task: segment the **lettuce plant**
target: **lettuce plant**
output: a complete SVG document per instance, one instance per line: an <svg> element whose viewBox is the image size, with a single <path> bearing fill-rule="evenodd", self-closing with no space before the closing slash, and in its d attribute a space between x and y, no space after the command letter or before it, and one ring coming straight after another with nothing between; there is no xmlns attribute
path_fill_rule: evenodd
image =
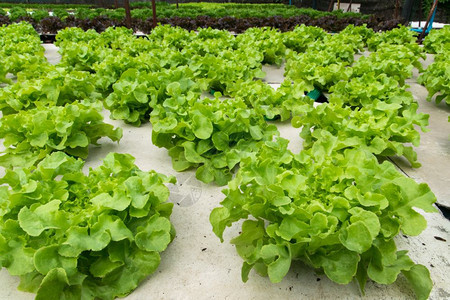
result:
<svg viewBox="0 0 450 300"><path fill-rule="evenodd" d="M361 39L361 40L364 44L364 46L367 46L367 41L375 35L375 33L373 29L367 27L367 23L360 26L356 26L353 24L349 24L345 29L340 32L340 34L344 34L350 36L354 36Z"/></svg>
<svg viewBox="0 0 450 300"><path fill-rule="evenodd" d="M175 49L180 50L186 47L195 37L195 33L191 31L178 27L167 25L161 25L163 26L158 26L150 32L149 37L150 41L155 42L161 42L162 46Z"/></svg>
<svg viewBox="0 0 450 300"><path fill-rule="evenodd" d="M302 23L300 26L296 26L292 31L284 32L282 38L283 38L283 42L286 48L290 49L299 53L304 52L314 43L320 43L327 35L326 31L319 27L311 26L306 26Z"/></svg>
<svg viewBox="0 0 450 300"><path fill-rule="evenodd" d="M122 119L129 123L138 126L144 121L149 119L149 115L151 108L149 104L150 100L149 94L149 90L147 85L148 79L147 73L142 72L142 73L135 69L129 69L123 73L118 81L113 84L114 92L107 97L105 101L105 107L111 110L111 117L114 119Z"/></svg>
<svg viewBox="0 0 450 300"><path fill-rule="evenodd" d="M382 48L387 44L394 45L402 45L415 44L418 35L416 32L412 31L407 27L399 25L399 27L388 31L382 32L378 32L367 40L367 43L369 51L376 51Z"/></svg>
<svg viewBox="0 0 450 300"><path fill-rule="evenodd" d="M15 6L11 8L9 12L10 12L10 19L14 21L22 17L27 17L28 15L28 14L25 8L21 7L19 7Z"/></svg>
<svg viewBox="0 0 450 300"><path fill-rule="evenodd" d="M224 94L228 93L227 89L240 80L245 81L253 80L255 78L264 78L265 74L262 70L263 53L259 51L249 51L249 49L241 48L235 50L222 50L219 55L211 53L207 53L203 55L198 54L193 56L188 63L188 67L193 71L198 83L207 91L211 89L218 91Z"/></svg>
<svg viewBox="0 0 450 300"><path fill-rule="evenodd" d="M430 101L435 96L436 96L435 100L438 105L442 100L448 105L450 105L450 59L449 57L450 53L450 49L449 51L440 53L435 56L435 61L418 77L418 82L426 87L429 93L428 92L427 100Z"/></svg>
<svg viewBox="0 0 450 300"><path fill-rule="evenodd" d="M421 72L423 68L419 58L425 59L425 55L417 44L397 45L392 45L388 44L372 53L367 57L362 57L352 66L353 76L361 76L370 72L372 72L378 75L384 74L398 81L400 85L404 85L406 79L412 77L412 71L415 66Z"/></svg>
<svg viewBox="0 0 450 300"><path fill-rule="evenodd" d="M130 48L133 47L134 51L123 50L105 57L101 62L97 62L94 66L96 81L96 87L102 92L106 94L110 93L113 90L112 85L118 81L123 73L130 69L135 69L139 71L150 72L163 72L176 67L180 67L187 63L187 59L178 51L167 49L163 52L159 51L152 51L155 49L147 49L146 44L148 42L140 43L145 40L139 39L130 45Z"/></svg>
<svg viewBox="0 0 450 300"><path fill-rule="evenodd" d="M436 95L435 101L438 105L442 100L448 105L450 105L450 61L449 57L450 53L450 40L449 36L450 30L450 26L446 25L443 29L437 30L432 30L428 36L423 40L424 49L429 53L436 53L434 62L418 77L418 82L426 87L429 93L427 99L429 101Z"/></svg>
<svg viewBox="0 0 450 300"><path fill-rule="evenodd" d="M275 29L267 27L263 28L255 28L250 28L243 33L237 36L236 41L240 47L242 47L245 49L255 49L259 52L263 54L262 64L272 64L281 65L283 58L284 58L286 49L283 40L282 33Z"/></svg>
<svg viewBox="0 0 450 300"><path fill-rule="evenodd" d="M48 10L40 9L38 10L33 10L31 14L31 16L36 22L40 22L43 19L47 17L49 17L49 12Z"/></svg>
<svg viewBox="0 0 450 300"><path fill-rule="evenodd" d="M28 73L23 75L18 82L6 87L0 91L0 109L4 115L20 112L22 110L27 110L35 108L38 106L61 106L78 100L80 101L85 100L94 101L98 100L101 96L96 90L93 82L94 76L88 72L80 71L69 71L51 66L47 69L48 73L43 76L37 76L37 78L27 78L27 74L32 73L29 69Z"/></svg>
<svg viewBox="0 0 450 300"><path fill-rule="evenodd" d="M87 42L69 43L65 43L59 50L62 56L61 61L59 65L64 67L70 70L71 69L82 71L88 71L90 72L94 70L94 64L104 59L109 55L113 55L114 51L110 48L107 48L106 46L95 40L92 40Z"/></svg>
<svg viewBox="0 0 450 300"><path fill-rule="evenodd" d="M420 135L414 126L418 124L425 133L429 115L417 113L418 106L416 102L403 106L403 101L409 98L402 95L395 95L387 102L377 99L371 105L367 105L362 108L353 109L349 106L344 105L334 97L333 103L320 105L304 114L293 118L292 125L297 128L303 127L300 136L304 141L302 146L308 149L313 147L316 142L327 135L339 137L339 149L355 148L363 149L380 156L390 156L395 155L404 156L413 167L421 167L417 159L417 154L409 143L417 147L420 142Z"/></svg>
<svg viewBox="0 0 450 300"><path fill-rule="evenodd" d="M356 34L350 34L343 31L337 34L331 35L327 35L322 41L318 41L310 45L306 52L318 55L326 53L332 54L335 56L336 62L342 62L348 64L353 63L354 59L354 55L362 51L364 46L363 37ZM326 61L322 66L327 64Z"/></svg>
<svg viewBox="0 0 450 300"><path fill-rule="evenodd" d="M23 22L0 27L0 59L2 63L0 67L0 82L11 83L13 82L5 77L9 73L14 75L31 67L41 66L46 63L46 59L44 57L44 49L40 44L41 42L39 36L32 26L24 22Z"/></svg>
<svg viewBox="0 0 450 300"><path fill-rule="evenodd" d="M36 293L36 299L112 299L125 296L133 290L149 275L156 271L161 259L160 255L174 238L175 232L170 220L173 204L167 202L169 191L165 184L176 180L153 171L144 172L134 165L134 158L127 154L110 153L105 158L102 165L85 175L82 171L83 161L68 156L62 152L55 152L44 159L36 167L9 169L0 181L0 255L0 267L6 268L11 275L20 276L19 290Z"/></svg>
<svg viewBox="0 0 450 300"><path fill-rule="evenodd" d="M450 25L445 25L442 29L436 30L431 30L429 34L425 38L423 41L424 48L427 53L431 53L436 54L446 52L448 52L450 48Z"/></svg>
<svg viewBox="0 0 450 300"><path fill-rule="evenodd" d="M313 29L299 27L299 31L298 35L306 33L305 37L301 36L297 37L292 33L286 33L287 38L294 41L300 42L305 38L309 45L298 46L300 45L292 45L293 48L301 51L300 53L295 52L289 52L286 56L285 76L289 79L296 81L304 81L314 86L314 88L324 91L328 90L332 86L340 81L346 81L352 76L352 69L347 67L354 62L354 55L362 50L364 46L364 34L352 34L351 28L338 34L322 36L320 29ZM313 37L307 39L309 31Z"/></svg>
<svg viewBox="0 0 450 300"><path fill-rule="evenodd" d="M188 68L183 66L173 69L164 69L160 71L152 72L140 71L137 69L131 68L125 71L117 82L112 85L114 91L104 100L105 107L111 111L111 118L116 119L120 119L135 126L140 126L141 123L148 121L153 107L159 103L163 102L166 98L170 97L166 92L168 86L173 82L177 82L180 89L179 93L186 93L191 90L199 93L200 89L194 80L194 73Z"/></svg>
<svg viewBox="0 0 450 300"><path fill-rule="evenodd" d="M66 43L71 43L86 42L94 40L99 39L100 35L94 30L88 30L84 31L83 29L76 27L69 27L62 30L60 30L56 36L56 40L55 45L58 47L64 47L65 42Z"/></svg>
<svg viewBox="0 0 450 300"><path fill-rule="evenodd" d="M168 98L161 104L157 105L151 113L152 130L152 141L155 146L167 148L172 159L173 167L176 171L183 171L193 167L197 168L196 178L206 183L214 182L219 185L225 185L231 178L231 173L233 169L242 159L253 155L257 142L263 140L271 140L274 135L279 135L275 125L268 125L264 120L263 116L251 109L240 98L220 99L220 93L216 93L214 99L206 98L201 99L195 92L182 93L179 83L174 82L167 87Z"/></svg>
<svg viewBox="0 0 450 300"><path fill-rule="evenodd" d="M325 92L327 90L332 86L342 80L347 81L351 76L352 72L351 68L347 68L348 64L337 60L335 53L331 52L319 52L312 51L299 54L293 54L287 59L284 77L294 81L304 81L315 88Z"/></svg>
<svg viewBox="0 0 450 300"><path fill-rule="evenodd" d="M392 77L382 73L378 75L376 72L367 72L367 73L356 76L347 81L341 81L330 88L330 94L328 98L330 103L342 103L355 109L373 105L372 104L377 100L392 104L396 97L401 97L402 101L399 110L399 115L401 115L402 109L407 107L411 104L416 102L413 97L411 92L405 90L410 86L400 86L397 80Z"/></svg>
<svg viewBox="0 0 450 300"><path fill-rule="evenodd" d="M122 128L115 129L112 125L104 123L100 104L84 104L75 102L64 106L40 107L29 110L24 110L17 113L5 116L0 121L0 138L4 139L3 143L6 148L0 158L0 164L7 167L16 166L30 166L38 162L54 151L63 151L69 154L77 157L86 158L88 154L88 148L90 144L97 144L98 140L103 137L108 137L114 141L120 140L122 136Z"/></svg>
<svg viewBox="0 0 450 300"><path fill-rule="evenodd" d="M275 90L268 84L259 80L247 81L238 82L232 87L228 89L228 93L233 97L242 99L246 104L260 114L271 120L279 118L283 121L290 119L292 115L297 115L305 112L310 105L309 101L306 98L305 92L313 90L313 87L301 81L292 83L288 80L283 81L279 88ZM302 101L306 99L308 101Z"/></svg>
<svg viewBox="0 0 450 300"><path fill-rule="evenodd" d="M431 205L437 200L426 184L419 184L398 172L390 162L378 163L377 158L367 151L356 149L339 150L339 138L331 135L313 144L311 149L294 154L287 150L288 140L269 141L260 143L255 158L244 159L236 176L223 192L226 196L219 207L212 211L210 218L214 233L223 241L223 232L227 227L240 220L244 220L240 234L230 241L244 261L242 267L242 280L247 281L252 268L275 283L281 281L295 262L300 261L313 268L322 270L331 280L340 284L347 284L356 279L364 293L365 282L369 279L381 284L392 284L401 272L411 284L419 299L426 299L431 291L432 285L428 269L424 266L413 262L407 255L407 251L398 251L394 239L399 233L416 236L426 228L426 220L412 208L419 208L430 213L437 210Z"/></svg>

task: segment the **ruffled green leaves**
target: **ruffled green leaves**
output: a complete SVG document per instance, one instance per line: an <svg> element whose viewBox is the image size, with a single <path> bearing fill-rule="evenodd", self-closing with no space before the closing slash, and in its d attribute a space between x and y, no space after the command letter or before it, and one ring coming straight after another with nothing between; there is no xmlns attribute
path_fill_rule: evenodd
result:
<svg viewBox="0 0 450 300"><path fill-rule="evenodd" d="M213 131L213 125L211 121L205 116L200 113L194 113L192 116L192 129L195 136L200 139L204 140L210 138L211 135Z"/></svg>
<svg viewBox="0 0 450 300"><path fill-rule="evenodd" d="M372 73L377 76L381 75L385 75L398 82L402 87L405 83L405 80L412 77L412 71L415 66L419 71L422 70L422 65L419 60L420 58L425 59L425 56L421 48L416 43L403 45L391 42L382 44L384 45L366 57L362 57L352 66L353 70L353 76L364 76L364 74Z"/></svg>
<svg viewBox="0 0 450 300"><path fill-rule="evenodd" d="M435 61L431 64L428 67L419 77L417 81L423 85L427 88L428 92L427 100L431 101L434 96L435 98L435 102L438 104L443 101L448 105L450 105L450 70L450 62L449 55L450 51L448 45L449 44L447 41L447 48L443 48L440 53L435 56ZM449 26L445 26L448 28ZM447 28L447 32L449 31Z"/></svg>
<svg viewBox="0 0 450 300"><path fill-rule="evenodd" d="M4 185L1 190L3 196L0 202L2 209L0 227L0 265L8 269L12 275L22 275L20 289L36 293L38 299L63 298L110 299L128 294L146 277L155 271L160 261L159 253L165 250L174 237L175 232L169 218L174 204L167 203L169 192L165 184L176 179L153 172L143 172L134 165L134 158L127 154L110 153L105 159L103 165L85 175L81 171L84 163L61 152L54 152L35 167L10 169L0 181Z"/></svg>
<svg viewBox="0 0 450 300"><path fill-rule="evenodd" d="M242 49L246 49L250 48L254 49L263 54L263 58L262 63L267 64L271 64L280 65L285 55L286 48L283 42L283 36L281 32L277 29L266 27L260 28L255 27L247 29L244 33L237 36L236 41Z"/></svg>
<svg viewBox="0 0 450 300"><path fill-rule="evenodd" d="M450 32L450 26L446 25L441 29L443 30L430 31L423 41L424 48L427 53L431 53L435 54L444 53L448 51L449 50L450 40L449 36Z"/></svg>
<svg viewBox="0 0 450 300"><path fill-rule="evenodd" d="M61 256L58 252L58 248L57 244L52 246L42 247L35 252L34 257L34 264L38 272L42 274L48 274L52 269L61 268L68 271L72 273L76 272L77 263L77 259L72 257L67 257Z"/></svg>
<svg viewBox="0 0 450 300"><path fill-rule="evenodd" d="M408 270L402 270L402 273L411 284L418 299L428 299L430 292L433 287L433 283L430 277L430 273L428 269L423 265L419 264L416 264Z"/></svg>
<svg viewBox="0 0 450 300"><path fill-rule="evenodd" d="M88 146L91 144L96 144L99 139L105 136L114 141L120 140L122 136L122 130L104 122L98 105L90 104L75 103L62 106L52 106L48 108L41 107L28 110L21 111L15 114L4 116L0 122L0 137L4 139L4 145L6 149L0 159L0 163L4 166L30 166L37 163L47 155L55 151L59 150L78 157L86 158L88 153Z"/></svg>
<svg viewBox="0 0 450 300"><path fill-rule="evenodd" d="M427 212L436 212L437 210L431 205L435 202L434 195L428 186L429 185L423 183L418 184L411 178L400 177L382 187L383 191L390 200L390 209L399 217L399 221L402 226L403 233L409 235L417 235L425 229L427 224L425 218L419 213L414 210L413 207L419 208Z"/></svg>
<svg viewBox="0 0 450 300"><path fill-rule="evenodd" d="M356 278L362 290L368 278L384 285L393 283L402 272L421 298L427 298L432 285L426 267L414 264L404 251L397 251L393 238L398 234L417 235L426 227L426 221L414 208L432 212L434 196L427 186L403 177L387 162L379 164L375 156L402 155L418 167L416 154L410 144L417 147L421 137L413 126L427 127L428 116L416 113L418 106L404 84L414 67L421 69L422 50L412 40L415 35L403 27L388 33L375 33L366 27L349 27L337 35L327 35L322 29L301 26L286 34L269 28L250 29L236 38L223 31L200 29L198 34L169 26L156 27L146 40L133 38L131 30L111 27L101 34L73 28L62 30L56 39L63 57L57 68L47 65L37 68L42 58L42 48L37 46L35 33L29 27L10 25L29 36L31 43L12 37L0 37L0 57L7 62L0 67L0 82L8 72L17 74L19 82L0 91L0 108L5 116L0 125L0 137L5 138L6 153L0 160L18 168L7 171L0 181L0 266L21 277L20 289L36 293L38 299L59 298L108 299L126 295L159 266L161 252L167 248L175 234L170 219L172 204L166 202L169 192L165 184L175 180L153 172L140 172L129 155L109 154L102 165L86 175L81 172L83 163L65 154L86 158L88 146L105 136L118 141L122 132L103 122L98 106L73 102L84 99L97 100L102 92L113 119L120 119L137 126L151 118L153 144L168 149L175 171L196 168L196 177L206 183L229 184L222 206L213 210L210 219L215 234L222 240L224 229L243 218L242 231L232 242L243 259L242 278L246 282L252 269L280 283L296 259L322 271L333 281L344 285ZM263 118L288 120L292 114L294 127L303 127L304 151L295 155L287 150L287 140L272 140L278 133L275 127L266 123ZM280 64L286 59L286 79L276 91L265 82L253 80L263 77L261 63ZM445 99L445 84L434 77L446 78L445 63L421 78L432 93L444 91L436 100ZM328 103L315 108L306 93L318 88L332 92ZM355 62L353 57L367 45L376 52ZM24 46L17 55L13 53L12 40ZM202 91L213 93L215 99L203 98ZM443 47L425 46L438 51ZM31 67L24 71L20 63ZM436 62L446 60L441 54Z"/></svg>
<svg viewBox="0 0 450 300"><path fill-rule="evenodd" d="M399 25L399 28L396 28L389 31L381 32L376 33L370 37L367 41L367 45L370 51L375 51L380 49L387 45L406 45L410 46L411 45L416 46L416 39L417 33L411 30L407 27Z"/></svg>
<svg viewBox="0 0 450 300"><path fill-rule="evenodd" d="M406 145L407 141L416 146L420 143L420 135L415 126L420 125L423 131L428 124L428 115L422 114L417 114L417 104L409 92L400 92L404 97L393 97L383 102L379 100L375 100L359 109L353 109L342 102L343 99L352 99L352 96L348 97L348 91L344 95L334 94L330 98L330 103L321 105L313 109L307 114L292 119L292 126L297 127L303 127L300 135L304 141L303 148L310 148L318 141L322 139L337 138L340 149L353 148L362 148L380 156L402 155L410 162L413 167L421 166L417 161L417 155L411 146ZM357 96L360 100L365 98ZM393 102L394 106L388 103ZM361 105L355 103L352 105Z"/></svg>
<svg viewBox="0 0 450 300"><path fill-rule="evenodd" d="M169 220L162 217L154 216L150 218L144 228L142 228L136 236L135 239L136 244L140 249L148 251L155 251L160 252L164 251L172 239L171 232L171 224Z"/></svg>
<svg viewBox="0 0 450 300"><path fill-rule="evenodd" d="M65 287L69 286L69 281L65 269L61 268L55 268L48 272L42 281L39 288L37 292L36 299L43 299L41 300L47 299L60 298L64 297L64 291Z"/></svg>
<svg viewBox="0 0 450 300"><path fill-rule="evenodd" d="M341 231L339 238L342 243L346 248L350 250L358 253L362 253L368 250L371 246L374 239L378 236L380 229L380 223L377 215L369 211L367 211L358 207L354 207L348 211L352 215L349 220L350 225L349 225Z"/></svg>
<svg viewBox="0 0 450 300"><path fill-rule="evenodd" d="M355 222L350 225L341 232L340 236L340 240L347 249L354 251L358 253L362 253L369 249L373 240L370 234L368 227L362 222Z"/></svg>
<svg viewBox="0 0 450 300"><path fill-rule="evenodd" d="M282 245L266 245L261 248L261 257L264 262L267 266L267 273L270 279L273 283L277 283L281 281L288 272L290 268L291 262L291 258L289 249Z"/></svg>
<svg viewBox="0 0 450 300"><path fill-rule="evenodd" d="M0 67L0 83L4 83L11 84L13 81L5 76L9 73L19 76L21 72L27 73L27 69L37 69L42 68L47 63L44 54L44 49L41 45L41 40L31 24L24 22L20 22L0 27L0 60L2 63Z"/></svg>
<svg viewBox="0 0 450 300"><path fill-rule="evenodd" d="M1 257L0 264L3 267L7 268L11 275L23 275L31 272L34 270L33 257L35 251L27 246L27 242L24 235L25 233L20 227L17 221L9 219L2 225L2 232L0 235L0 253Z"/></svg>
<svg viewBox="0 0 450 300"><path fill-rule="evenodd" d="M113 90L105 100L105 107L111 111L111 117L114 119L119 119L136 126L140 126L142 122L148 122L152 109L159 103L166 102L166 106L175 109L185 102L186 94L190 91L198 92L200 87L193 81L194 77L193 71L186 67L179 67L171 69L162 69L145 65L146 61L141 62L139 59L145 60L145 57L133 58L136 68L130 68L124 71L118 79L112 86ZM160 124L164 127L170 127L174 125L171 119L167 124ZM151 72L147 68L158 70ZM143 66L136 66L143 62Z"/></svg>
<svg viewBox="0 0 450 300"><path fill-rule="evenodd" d="M332 280L338 283L343 284L347 284L351 282L357 271L359 257L357 253L343 249L335 252L328 253L324 255L319 254L312 257L311 260L314 267L318 268L322 268L327 276Z"/></svg>
<svg viewBox="0 0 450 300"><path fill-rule="evenodd" d="M309 97L306 97L305 92L313 89L314 87L300 80L293 82L290 80L286 80L282 82L280 87L276 90L263 81L258 80L256 81L250 81L238 82L229 88L228 92L232 97L241 98L247 105L255 110L260 114L264 115L266 119L271 120L279 118L283 121L288 120L293 115L305 113L310 109L311 105L309 102L312 101Z"/></svg>
<svg viewBox="0 0 450 300"><path fill-rule="evenodd" d="M35 205L30 206L30 209L26 206L21 209L18 215L18 220L21 227L25 232L31 236L39 236L44 230L53 229L63 229L65 224L65 216L59 211L59 207L62 201L58 200L54 200L42 205Z"/></svg>
<svg viewBox="0 0 450 300"><path fill-rule="evenodd" d="M182 171L193 167L197 168L196 178L206 183L214 182L220 185L224 185L231 179L232 169L243 160L251 156L256 150L256 143L261 140L271 140L273 136L278 134L275 127L266 123L261 115L251 109L239 98L222 100L216 95L215 99L203 98L192 93L183 96L184 101L175 110L168 106L169 100L164 101L161 105L157 105L151 114L151 121L153 125L152 140L156 146L167 148L172 159L172 164L175 170Z"/></svg>
<svg viewBox="0 0 450 300"><path fill-rule="evenodd" d="M113 85L114 92L112 93L105 99L105 107L111 110L111 117L114 119L121 119L137 126L148 117L151 109L149 104L150 100L148 96L149 90L145 83L146 79L144 79L146 73L141 73L135 69L129 69L123 72L119 80L115 83Z"/></svg>
<svg viewBox="0 0 450 300"><path fill-rule="evenodd" d="M28 76L32 78L19 78L18 82L6 87L0 91L0 110L5 114L17 113L23 110L29 110L37 107L60 106L77 101L85 101L89 102L97 100L101 95L95 89L93 82L94 76L88 72L78 71L70 71L52 66L45 69L45 76Z"/></svg>
<svg viewBox="0 0 450 300"><path fill-rule="evenodd" d="M404 273L415 290L426 289L417 293L419 298L428 295L431 289L430 279L423 267L416 264L406 255L406 251L397 251L393 238L401 231L405 234L416 235L425 229L424 218L412 208L419 208L429 212L437 211L432 205L436 199L427 186L405 177L397 171L393 165L387 162L379 164L375 156L366 150L348 149L342 152L339 140L330 136L314 143L313 147L296 155L287 150L287 141L280 139L276 142L261 142L254 160L248 159L241 162L241 167L224 192L226 196L219 207L212 211L210 218L214 233L221 239L225 228L244 218L241 234L231 241L244 261L242 269L242 277L245 282L252 268L260 274L269 276L271 282L279 282L287 273L293 261L300 260L309 265L323 270L330 279L342 285L357 279L363 291L366 280L371 279L382 284L392 284L400 273ZM426 276L420 280L419 274Z"/></svg>
<svg viewBox="0 0 450 300"><path fill-rule="evenodd" d="M88 227L81 227L78 226L69 228L66 234L68 239L61 245L60 253L65 256L71 257L75 257L79 256L81 252L86 251L99 251L103 249L107 246L111 239L110 235L106 232L101 230L93 230L93 232L88 232L90 231Z"/></svg>
<svg viewBox="0 0 450 300"><path fill-rule="evenodd" d="M113 209L118 211L122 211L129 206L129 205L131 201L125 197L122 197L122 195L118 194L113 197L107 193L102 193L91 199L91 202L95 205L100 207Z"/></svg>
<svg viewBox="0 0 450 300"><path fill-rule="evenodd" d="M285 42L294 49L300 49L303 51L295 52L288 52L286 62L285 75L289 80L304 82L310 86L308 92L318 88L321 91L327 90L341 80L348 81L352 74L352 69L347 67L353 62L355 54L362 50L364 44L359 34L353 34L350 30L344 31L334 35L324 35L323 31L319 30L299 27L296 30L304 36L293 37L294 33L287 33Z"/></svg>
<svg viewBox="0 0 450 300"><path fill-rule="evenodd" d="M312 29L298 28L308 41L308 35L317 36L318 42L310 41L308 45L303 45L302 51L287 53L286 71L285 75L292 80L306 82L318 90L331 92L328 98L329 103L316 108L297 113L292 120L293 127L303 127L301 137L304 141L304 148L312 147L318 139L332 136L338 138L341 149L352 148L364 148L377 155L384 156L398 155L403 156L410 162L412 167L419 167L416 154L412 146L419 146L420 135L415 126L418 125L425 133L428 122L428 115L417 113L418 104L406 89L405 80L412 77L413 67L423 70L419 58L425 58L423 51L414 41L416 35L405 27L401 27L388 32L376 33L367 28L350 26L336 35L323 37ZM370 55L361 57L353 63L353 56L364 48L366 44L372 52ZM286 41L290 43L296 41L290 33ZM301 45L291 44L294 49ZM304 38L298 37L299 42Z"/></svg>

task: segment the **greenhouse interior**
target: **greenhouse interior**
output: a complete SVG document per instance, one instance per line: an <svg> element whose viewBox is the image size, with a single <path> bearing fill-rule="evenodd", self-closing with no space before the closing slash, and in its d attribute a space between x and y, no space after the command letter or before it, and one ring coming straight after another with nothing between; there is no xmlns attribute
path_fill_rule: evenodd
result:
<svg viewBox="0 0 450 300"><path fill-rule="evenodd" d="M102 0L98 1L33 0L21 1L0 1L0 300L101 299L450 299L450 0L327 1L323 0L161 1Z"/></svg>

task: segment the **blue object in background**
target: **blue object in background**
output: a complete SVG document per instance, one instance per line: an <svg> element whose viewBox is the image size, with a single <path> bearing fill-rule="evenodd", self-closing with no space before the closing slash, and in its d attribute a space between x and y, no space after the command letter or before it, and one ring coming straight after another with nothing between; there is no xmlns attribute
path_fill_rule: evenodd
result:
<svg viewBox="0 0 450 300"><path fill-rule="evenodd" d="M426 35L427 34L431 31L433 23L437 8L437 5L434 10L431 18L427 28L425 30ZM425 29L422 28L411 28L411 30L419 33L423 33L421 32Z"/></svg>
<svg viewBox="0 0 450 300"><path fill-rule="evenodd" d="M311 91L306 95L315 101L320 97L321 93L319 90L315 89Z"/></svg>

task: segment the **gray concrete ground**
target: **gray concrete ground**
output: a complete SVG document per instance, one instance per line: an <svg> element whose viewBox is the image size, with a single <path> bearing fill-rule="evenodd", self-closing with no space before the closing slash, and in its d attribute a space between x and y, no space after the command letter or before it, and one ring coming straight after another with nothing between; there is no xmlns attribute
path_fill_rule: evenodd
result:
<svg viewBox="0 0 450 300"><path fill-rule="evenodd" d="M317 273L300 263L294 263L285 279L281 283L273 284L267 279L251 272L249 281L245 284L241 280L240 270L242 261L228 240L237 235L240 230L239 226L235 226L225 232L223 245L213 233L208 219L211 211L223 198L220 187L204 184L195 179L194 171L178 173L171 168L171 161L166 149L160 149L151 144L151 124L147 123L138 128L108 118L108 114L105 110L106 121L123 128L124 136L119 145L102 138L100 147L92 147L85 167L94 167L99 165L102 158L109 152L131 153L136 159L136 164L143 170L153 169L159 172L177 176L178 183L170 187L172 193L170 200L175 203L172 220L177 230L177 235L173 242L162 255L161 265L155 273L146 280L130 295L125 299L360 299L414 299L414 294L403 277L390 286L379 285L369 281L366 287L366 296L361 295L356 284L340 285L332 282L325 276ZM440 203L450 205L450 125L447 120L450 110L444 106L426 102L426 89L414 82L410 83L412 92L419 102L421 111L430 114L430 132L422 133L422 145L416 149L423 167L412 170L401 159L393 159L406 174L419 181L427 182L435 193ZM449 241L450 222L437 213L433 214L425 213L429 227L418 237L397 237L398 250L408 250L413 261L428 266L434 285L430 299L450 299L449 273L450 273ZM10 276L4 268L0 273L1 291L0 300L32 299L34 295L17 291L18 278ZM301 148L301 141L298 135L298 129L292 128L288 121L278 125L282 136L291 140L290 150L297 151ZM283 69L274 67L266 67L268 83L278 83L282 81ZM48 52L50 60L57 61L55 49L51 46L46 48L54 53ZM444 238L445 242L435 238Z"/></svg>

